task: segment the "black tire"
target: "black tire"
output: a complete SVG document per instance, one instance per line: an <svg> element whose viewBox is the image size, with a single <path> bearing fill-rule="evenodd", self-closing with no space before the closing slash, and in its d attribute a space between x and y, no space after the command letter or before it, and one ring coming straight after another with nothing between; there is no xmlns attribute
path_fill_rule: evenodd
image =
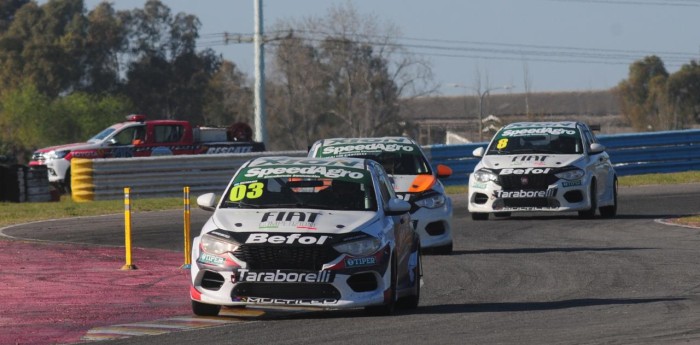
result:
<svg viewBox="0 0 700 345"><path fill-rule="evenodd" d="M591 183L590 191L590 195L591 201L590 209L582 211L579 211L578 214L580 218L589 219L594 219L597 208L597 191L596 182L594 179Z"/></svg>
<svg viewBox="0 0 700 345"><path fill-rule="evenodd" d="M370 306L365 308L365 310L368 314L376 316L384 316L393 315L395 311L397 303L397 265L395 255L395 253L392 253L391 266L391 270L390 274L391 278L391 283L389 289L390 297L389 295L389 300L386 304L378 306Z"/></svg>
<svg viewBox="0 0 700 345"><path fill-rule="evenodd" d="M615 179L613 185L613 205L605 206L599 208L600 213L602 218L612 218L616 216L617 210L617 191L618 183L617 179Z"/></svg>
<svg viewBox="0 0 700 345"><path fill-rule="evenodd" d="M488 220L489 216L489 213L471 213L472 220L477 221L481 221Z"/></svg>
<svg viewBox="0 0 700 345"><path fill-rule="evenodd" d="M222 306L218 305L206 304L192 300L192 310L195 315L200 316L218 316L219 313Z"/></svg>
<svg viewBox="0 0 700 345"><path fill-rule="evenodd" d="M417 264L415 268L414 274L415 278L414 287L414 292L412 295L404 297L399 301L401 307L409 309L416 309L418 306L420 298L421 287L422 267L422 254L419 246L418 248L418 259Z"/></svg>

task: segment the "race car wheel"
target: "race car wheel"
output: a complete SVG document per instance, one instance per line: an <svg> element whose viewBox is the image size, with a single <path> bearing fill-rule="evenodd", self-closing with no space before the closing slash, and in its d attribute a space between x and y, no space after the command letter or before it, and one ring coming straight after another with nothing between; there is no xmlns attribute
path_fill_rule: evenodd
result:
<svg viewBox="0 0 700 345"><path fill-rule="evenodd" d="M472 220L478 221L487 220L488 220L489 216L489 213L471 213Z"/></svg>
<svg viewBox="0 0 700 345"><path fill-rule="evenodd" d="M418 306L420 298L421 283L422 271L422 255L419 247L417 254L417 264L414 270L414 278L415 276L414 285L414 293L401 299L400 306L405 308L412 309L416 309Z"/></svg>
<svg viewBox="0 0 700 345"><path fill-rule="evenodd" d="M578 213L580 218L591 219L595 217L595 215L597 207L597 192L596 181L592 179L591 183L590 192L590 198L591 202L590 209L583 211L579 211Z"/></svg>
<svg viewBox="0 0 700 345"><path fill-rule="evenodd" d="M617 191L618 183L617 179L615 179L613 185L613 205L605 206L599 208L600 213L602 218L612 218L616 216L617 208Z"/></svg>
<svg viewBox="0 0 700 345"><path fill-rule="evenodd" d="M395 253L392 253L390 278L391 282L388 291L389 295L384 305L378 306L370 306L365 308L366 312L372 315L392 315L395 311L396 306L397 302L397 279L398 279L396 258L395 257Z"/></svg>
<svg viewBox="0 0 700 345"><path fill-rule="evenodd" d="M219 314L221 307L220 305L216 305L208 304L203 303L192 300L192 309L194 314L200 316L216 316Z"/></svg>

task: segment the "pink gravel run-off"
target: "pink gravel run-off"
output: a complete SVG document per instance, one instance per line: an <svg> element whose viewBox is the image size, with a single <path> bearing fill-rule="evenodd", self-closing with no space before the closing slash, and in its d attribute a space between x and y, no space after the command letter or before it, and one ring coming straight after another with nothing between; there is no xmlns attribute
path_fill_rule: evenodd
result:
<svg viewBox="0 0 700 345"><path fill-rule="evenodd" d="M160 319L180 315L191 315L189 292L189 270L180 268L184 262L184 254L165 250L133 248L132 253L132 263L137 269L121 270L125 263L125 248L69 244L58 244L0 240L0 344L31 344L35 345L77 343L86 332L95 327Z"/></svg>

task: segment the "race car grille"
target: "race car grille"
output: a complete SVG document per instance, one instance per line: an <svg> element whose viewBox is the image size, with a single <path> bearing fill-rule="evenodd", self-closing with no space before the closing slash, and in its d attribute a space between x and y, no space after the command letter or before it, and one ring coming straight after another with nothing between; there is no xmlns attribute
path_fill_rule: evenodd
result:
<svg viewBox="0 0 700 345"><path fill-rule="evenodd" d="M340 293L333 285L325 283L247 283L243 282L236 285L232 292L232 296L251 296L265 298L294 299L315 299L319 298L340 299Z"/></svg>
<svg viewBox="0 0 700 345"><path fill-rule="evenodd" d="M558 179L555 175L551 174L543 175L530 174L528 175L503 175L499 176L499 183L503 188L503 190L532 189L547 189L548 186L556 182Z"/></svg>
<svg viewBox="0 0 700 345"><path fill-rule="evenodd" d="M513 207L511 208L520 207L530 207L541 208L550 207L549 200L546 198L508 198L503 200L505 207Z"/></svg>
<svg viewBox="0 0 700 345"><path fill-rule="evenodd" d="M243 244L234 252L234 256L239 259L246 262L250 269L284 269L321 270L323 265L341 255L330 246L287 246L273 245L251 244Z"/></svg>

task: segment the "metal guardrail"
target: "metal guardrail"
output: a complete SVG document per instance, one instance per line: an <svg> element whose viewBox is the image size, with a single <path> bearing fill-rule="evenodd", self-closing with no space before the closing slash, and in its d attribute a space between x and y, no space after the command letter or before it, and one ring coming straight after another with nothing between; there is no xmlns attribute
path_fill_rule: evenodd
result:
<svg viewBox="0 0 700 345"><path fill-rule="evenodd" d="M183 187L188 186L193 194L200 194L210 192L220 192L225 186L238 168L246 161L253 158L269 156L306 156L307 151L283 151L279 152L260 152L256 153L184 155L134 158L84 159L72 159L71 166L72 199L76 201L109 200L123 198L123 187L130 187L133 197L168 197L181 196Z"/></svg>
<svg viewBox="0 0 700 345"><path fill-rule="evenodd" d="M131 187L132 194L136 197L169 197L181 195L184 186L189 186L193 194L221 191L241 164L252 158L284 155L301 157L306 156L307 151L281 151L239 154L187 155L155 157L97 159L93 160L73 159L71 166L73 200L80 201L117 199L123 197L123 187ZM700 170L700 130L672 131L598 136L601 142L605 145L619 176L638 174ZM444 164L452 167L453 175L442 182L447 185L467 185L468 176L473 170L479 159L472 156L472 152L476 147L487 146L486 142L455 145L433 145L424 147L433 165Z"/></svg>

